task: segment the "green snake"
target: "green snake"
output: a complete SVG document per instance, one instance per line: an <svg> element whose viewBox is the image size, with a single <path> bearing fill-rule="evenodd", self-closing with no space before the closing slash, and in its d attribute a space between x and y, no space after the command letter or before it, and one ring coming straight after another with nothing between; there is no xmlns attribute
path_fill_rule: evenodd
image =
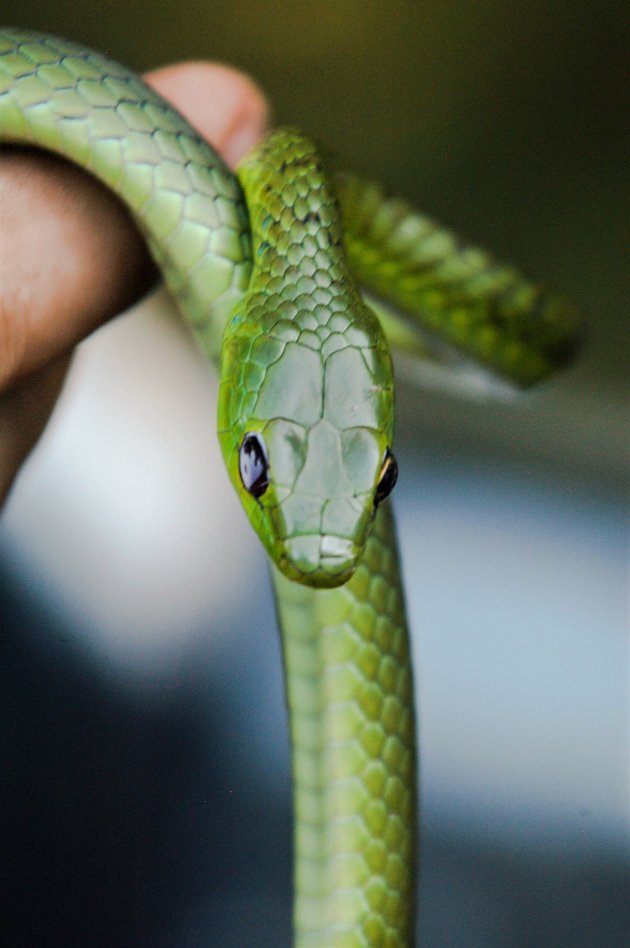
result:
<svg viewBox="0 0 630 948"><path fill-rule="evenodd" d="M462 353L519 386L533 384L565 360L573 347L577 315L569 302L467 244L399 200L386 199L378 187L324 166L311 140L292 128L273 131L243 160L236 177L201 136L137 76L106 57L60 39L17 29L0 32L0 128L3 141L53 150L92 172L127 205L143 235L170 291L201 349L220 366L218 434L231 481L271 560L282 644L291 738L294 797L294 942L301 946L408 946L414 942L416 870L416 746L410 650L391 507L383 502L396 482L397 468L392 451L394 386L390 348L441 361L444 352Z"/></svg>

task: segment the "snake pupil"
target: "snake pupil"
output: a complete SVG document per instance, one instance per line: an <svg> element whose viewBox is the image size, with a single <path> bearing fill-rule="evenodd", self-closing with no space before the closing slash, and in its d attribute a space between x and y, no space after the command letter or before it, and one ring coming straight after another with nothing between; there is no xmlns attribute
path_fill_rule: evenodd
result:
<svg viewBox="0 0 630 948"><path fill-rule="evenodd" d="M394 456L388 447L387 448L382 462L379 480L377 486L375 496L375 506L382 502L385 498L389 496L395 485L398 477L398 466Z"/></svg>
<svg viewBox="0 0 630 948"><path fill-rule="evenodd" d="M244 438L239 453L239 471L242 482L246 490L256 498L260 497L266 490L269 484L267 451L262 436L256 433L247 433Z"/></svg>

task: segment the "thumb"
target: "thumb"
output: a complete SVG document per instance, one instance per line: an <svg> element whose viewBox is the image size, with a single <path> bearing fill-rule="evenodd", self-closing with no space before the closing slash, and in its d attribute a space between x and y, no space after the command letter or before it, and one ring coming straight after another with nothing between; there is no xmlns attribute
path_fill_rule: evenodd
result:
<svg viewBox="0 0 630 948"><path fill-rule="evenodd" d="M197 130L219 151L232 168L263 134L269 121L269 105L258 87L249 77L229 67L219 64L187 62L158 69L144 75L145 81L180 111Z"/></svg>

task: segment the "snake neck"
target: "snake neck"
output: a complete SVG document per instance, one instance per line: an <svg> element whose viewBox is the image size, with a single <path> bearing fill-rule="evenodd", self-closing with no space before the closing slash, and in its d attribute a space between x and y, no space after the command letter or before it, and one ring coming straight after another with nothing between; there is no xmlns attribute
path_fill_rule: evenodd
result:
<svg viewBox="0 0 630 948"><path fill-rule="evenodd" d="M257 282L263 281L267 289L273 290L273 281L297 285L302 293L317 294L318 285L325 285L327 293L348 294L348 285L354 284L345 261L341 215L336 193L312 141L294 128L281 128L272 132L248 154L237 170L247 203L253 239L254 270L250 287L255 289Z"/></svg>

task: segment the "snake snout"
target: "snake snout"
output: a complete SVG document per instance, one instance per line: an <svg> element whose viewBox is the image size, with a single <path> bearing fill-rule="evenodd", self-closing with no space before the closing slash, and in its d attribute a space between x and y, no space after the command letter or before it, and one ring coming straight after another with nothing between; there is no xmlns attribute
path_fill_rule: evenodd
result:
<svg viewBox="0 0 630 948"><path fill-rule="evenodd" d="M298 581L315 587L330 588L344 584L352 575L356 567L359 552L356 546L351 540L328 534L314 534L295 537L285 540L287 574Z"/></svg>

